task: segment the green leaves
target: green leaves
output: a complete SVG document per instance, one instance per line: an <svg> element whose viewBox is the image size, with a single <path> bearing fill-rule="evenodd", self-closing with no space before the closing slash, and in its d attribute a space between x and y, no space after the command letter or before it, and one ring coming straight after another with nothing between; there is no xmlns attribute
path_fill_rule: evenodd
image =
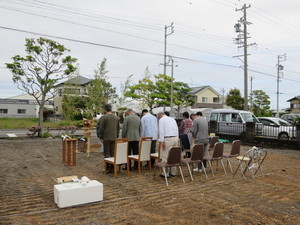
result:
<svg viewBox="0 0 300 225"><path fill-rule="evenodd" d="M251 96L253 100L253 111L255 115L260 116L267 116L271 113L269 111L270 107L270 103L271 103L269 100L270 97L263 91L261 90L254 90L251 95Z"/></svg>
<svg viewBox="0 0 300 225"><path fill-rule="evenodd" d="M171 84L172 78L168 76L163 74L155 75L155 81L152 81L148 73L147 72L143 79L139 80L137 84L132 85L128 87L129 90L124 94L126 97L130 97L137 100L142 102L144 104L143 107L149 107L151 111L155 106L169 106L171 103ZM194 104L193 97L189 94L191 90L187 84L182 82L175 82L173 79L173 103L179 108L183 106L189 106Z"/></svg>
<svg viewBox="0 0 300 225"><path fill-rule="evenodd" d="M241 97L241 93L239 89L235 88L233 89L231 89L228 94L226 100L226 104L231 107L238 110L242 110L244 107L244 99L245 98Z"/></svg>
<svg viewBox="0 0 300 225"><path fill-rule="evenodd" d="M67 55L63 60L61 56L70 51L62 45L52 40L41 37L37 39L25 39L25 50L27 55L23 57L19 55L12 57L13 62L9 63L6 63L6 67L10 70L13 75L12 79L19 89L35 97L41 109L44 107L46 96L54 86L58 80L64 79L78 69L73 64L78 60ZM40 112L40 124L43 120L42 115Z"/></svg>

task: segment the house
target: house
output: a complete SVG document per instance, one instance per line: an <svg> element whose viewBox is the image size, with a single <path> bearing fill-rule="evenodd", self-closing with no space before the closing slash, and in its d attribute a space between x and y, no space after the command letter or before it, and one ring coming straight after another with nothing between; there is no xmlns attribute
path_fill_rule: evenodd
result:
<svg viewBox="0 0 300 225"><path fill-rule="evenodd" d="M5 118L38 118L39 106L37 103L36 99L32 96L28 94L22 94L24 95L20 95L8 98L4 98L0 99L0 117ZM53 110L53 101L47 101L44 106L46 109Z"/></svg>
<svg viewBox="0 0 300 225"><path fill-rule="evenodd" d="M300 113L300 95L296 96L286 101L289 102L290 102L290 108L286 111L289 111L291 113Z"/></svg>
<svg viewBox="0 0 300 225"><path fill-rule="evenodd" d="M198 87L192 87L192 91L189 93L194 96L193 97L195 102L192 108L211 108L216 109L223 108L222 100L222 96L214 89L210 86L200 86Z"/></svg>
<svg viewBox="0 0 300 225"><path fill-rule="evenodd" d="M87 90L86 89L88 84L90 84L91 80L82 76L77 76L65 81L60 83L54 86L55 89L57 93L55 97L54 98L54 108L56 113L58 114L62 114L62 101L63 97L65 94L72 95L76 95L85 96L87 92Z"/></svg>

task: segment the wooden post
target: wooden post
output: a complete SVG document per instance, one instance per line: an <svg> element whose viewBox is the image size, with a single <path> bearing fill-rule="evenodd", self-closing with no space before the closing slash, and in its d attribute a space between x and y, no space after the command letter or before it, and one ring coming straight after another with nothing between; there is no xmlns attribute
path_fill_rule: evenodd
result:
<svg viewBox="0 0 300 225"><path fill-rule="evenodd" d="M65 140L63 140L62 143L62 163L66 163L67 161L67 149Z"/></svg>
<svg viewBox="0 0 300 225"><path fill-rule="evenodd" d="M87 140L86 143L87 149L86 153L87 151L87 157L91 156L90 155L90 151L91 141L91 131L87 130L84 131L84 136Z"/></svg>
<svg viewBox="0 0 300 225"><path fill-rule="evenodd" d="M67 164L68 168L70 166L76 166L76 155L77 143L77 139L67 139L63 141L62 152L62 158L63 156L62 162Z"/></svg>

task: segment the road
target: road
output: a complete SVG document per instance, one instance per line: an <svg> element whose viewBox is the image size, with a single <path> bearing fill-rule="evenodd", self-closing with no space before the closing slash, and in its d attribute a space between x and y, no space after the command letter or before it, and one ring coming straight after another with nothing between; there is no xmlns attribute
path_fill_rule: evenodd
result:
<svg viewBox="0 0 300 225"><path fill-rule="evenodd" d="M11 136L12 137L27 137L27 135L28 129L0 129L0 138L7 138ZM59 136L65 133L62 132L64 131L56 130L51 130L50 133L54 136ZM78 135L83 135L84 131L80 129L81 130L78 130L73 134ZM96 136L95 130L91 130L92 132L92 136Z"/></svg>

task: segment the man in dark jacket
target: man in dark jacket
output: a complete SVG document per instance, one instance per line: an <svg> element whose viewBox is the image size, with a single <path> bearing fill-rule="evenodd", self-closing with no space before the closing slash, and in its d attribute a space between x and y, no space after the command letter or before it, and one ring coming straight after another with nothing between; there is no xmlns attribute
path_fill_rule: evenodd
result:
<svg viewBox="0 0 300 225"><path fill-rule="evenodd" d="M104 158L114 157L114 152L115 140L118 138L120 126L119 125L119 119L116 115L112 114L112 109L111 105L105 105L105 112L106 114L99 119L97 123L97 135L99 139L103 142L104 150Z"/></svg>

